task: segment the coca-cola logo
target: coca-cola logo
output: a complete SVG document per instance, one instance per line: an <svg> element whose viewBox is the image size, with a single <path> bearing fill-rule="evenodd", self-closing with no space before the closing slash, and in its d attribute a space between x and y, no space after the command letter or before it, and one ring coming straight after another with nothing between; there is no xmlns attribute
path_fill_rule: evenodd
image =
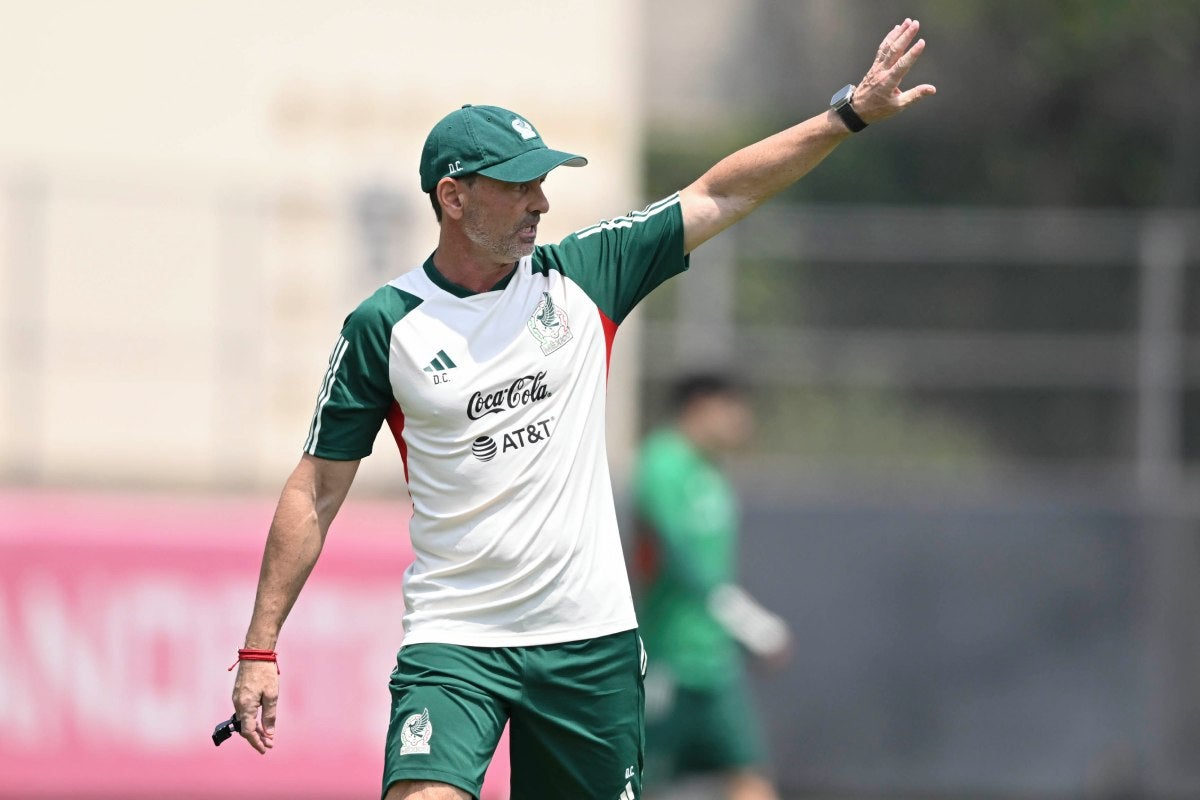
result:
<svg viewBox="0 0 1200 800"><path fill-rule="evenodd" d="M469 400L467 408L467 416L474 421L488 415L518 408L547 398L552 394L544 382L546 372L542 371L535 374L517 378L508 386L489 392L476 391Z"/></svg>

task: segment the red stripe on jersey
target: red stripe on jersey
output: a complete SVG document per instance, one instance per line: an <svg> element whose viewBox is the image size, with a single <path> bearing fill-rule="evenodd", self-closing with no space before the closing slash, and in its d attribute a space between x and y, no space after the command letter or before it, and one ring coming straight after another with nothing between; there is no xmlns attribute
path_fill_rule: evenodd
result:
<svg viewBox="0 0 1200 800"><path fill-rule="evenodd" d="M403 411L397 402L393 402L387 415L387 423L397 444L402 459L406 483L408 481L407 446L403 436L405 417Z"/></svg>
<svg viewBox="0 0 1200 800"><path fill-rule="evenodd" d="M601 310L597 309L600 317L605 337L606 373L607 378L610 366L612 346L619 325L611 319Z"/></svg>

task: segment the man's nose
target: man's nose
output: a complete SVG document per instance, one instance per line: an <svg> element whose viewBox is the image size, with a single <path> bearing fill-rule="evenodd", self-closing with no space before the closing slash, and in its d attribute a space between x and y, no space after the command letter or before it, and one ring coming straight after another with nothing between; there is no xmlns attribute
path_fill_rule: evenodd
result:
<svg viewBox="0 0 1200 800"><path fill-rule="evenodd" d="M543 214L549 212L549 201L543 189L543 185L539 182L534 185L530 200L529 211Z"/></svg>

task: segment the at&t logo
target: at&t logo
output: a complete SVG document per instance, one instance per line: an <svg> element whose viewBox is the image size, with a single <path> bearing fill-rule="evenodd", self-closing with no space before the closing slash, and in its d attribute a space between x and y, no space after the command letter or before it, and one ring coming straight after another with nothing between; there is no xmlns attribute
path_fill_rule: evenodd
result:
<svg viewBox="0 0 1200 800"><path fill-rule="evenodd" d="M484 435L476 438L473 443L472 448L473 455L480 461L485 462L492 460L498 452L498 449L495 441L492 437Z"/></svg>
<svg viewBox="0 0 1200 800"><path fill-rule="evenodd" d="M551 434L550 425L554 418L549 418L529 425L518 428L504 434L499 444L493 437L485 435L477 437L472 444L472 452L476 459L482 462L491 461L496 455L523 448L529 445L537 444L549 438Z"/></svg>

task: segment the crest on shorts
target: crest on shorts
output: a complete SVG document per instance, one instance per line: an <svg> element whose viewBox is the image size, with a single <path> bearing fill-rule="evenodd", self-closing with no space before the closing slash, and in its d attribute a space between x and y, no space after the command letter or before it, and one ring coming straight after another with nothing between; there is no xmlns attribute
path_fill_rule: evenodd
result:
<svg viewBox="0 0 1200 800"><path fill-rule="evenodd" d="M528 322L528 328L538 343L544 355L548 355L561 347L571 340L572 334L567 316L563 309L555 305L549 293L544 291L542 298Z"/></svg>
<svg viewBox="0 0 1200 800"><path fill-rule="evenodd" d="M428 754L430 750L429 742L432 736L432 725L428 708L424 708L420 714L414 714L408 717L403 724L400 732L401 742L400 755L419 754Z"/></svg>

